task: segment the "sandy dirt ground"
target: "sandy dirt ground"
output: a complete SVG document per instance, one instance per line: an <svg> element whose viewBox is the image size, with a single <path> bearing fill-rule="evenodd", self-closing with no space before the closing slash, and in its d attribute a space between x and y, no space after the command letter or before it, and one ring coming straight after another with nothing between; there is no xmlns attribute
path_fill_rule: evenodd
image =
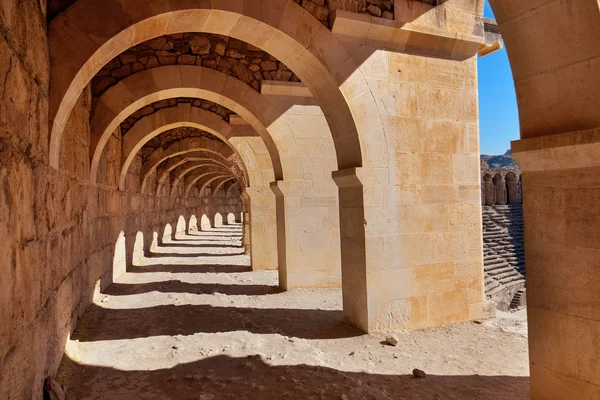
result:
<svg viewBox="0 0 600 400"><path fill-rule="evenodd" d="M250 271L248 257L241 253L241 226L227 226L184 236L162 246L138 266L133 267L101 295L89 309L68 342L58 376L59 381L66 387L68 399L194 399L198 400L245 399L516 399L529 399L529 379L525 313L501 313L498 318L477 323L471 322L425 330L396 332L399 342L395 347L385 344L385 335L366 335L342 321L341 289L312 289L278 292L276 271ZM425 379L414 378L411 372L416 367L428 373Z"/></svg>

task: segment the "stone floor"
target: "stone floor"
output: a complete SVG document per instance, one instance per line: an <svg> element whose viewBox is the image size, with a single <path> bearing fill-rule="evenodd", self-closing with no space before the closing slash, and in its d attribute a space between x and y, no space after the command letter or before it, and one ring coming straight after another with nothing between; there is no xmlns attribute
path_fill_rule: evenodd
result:
<svg viewBox="0 0 600 400"><path fill-rule="evenodd" d="M514 321L502 319L408 332L398 332L399 344L395 347L386 345L381 335L366 335L342 322L341 291L336 289L310 289L279 293L276 271L250 271L248 257L242 254L240 225L229 225L208 231L189 234L162 246L103 293L88 310L67 344L58 379L67 388L67 399L341 399L529 399L527 340L523 329L511 329ZM420 368L428 373L426 379L417 379L411 376L412 368Z"/></svg>

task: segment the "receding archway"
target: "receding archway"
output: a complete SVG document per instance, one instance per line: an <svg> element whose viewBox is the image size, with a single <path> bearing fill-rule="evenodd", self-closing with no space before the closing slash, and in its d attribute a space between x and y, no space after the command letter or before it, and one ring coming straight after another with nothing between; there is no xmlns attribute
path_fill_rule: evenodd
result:
<svg viewBox="0 0 600 400"><path fill-rule="evenodd" d="M169 130L181 127L191 127L207 131L227 144L237 154L235 147L227 140L234 134L232 127L214 114L185 104L172 108L161 110L137 122L123 139L123 159L119 185L122 191L124 186L125 178L128 170L135 156L143 146L153 138ZM90 176L96 176L93 171ZM241 165L246 171L245 166Z"/></svg>

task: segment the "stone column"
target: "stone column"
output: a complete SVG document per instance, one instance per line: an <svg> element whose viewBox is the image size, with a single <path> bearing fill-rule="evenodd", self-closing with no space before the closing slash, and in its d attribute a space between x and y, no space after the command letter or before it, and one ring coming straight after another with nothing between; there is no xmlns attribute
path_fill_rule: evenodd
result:
<svg viewBox="0 0 600 400"><path fill-rule="evenodd" d="M247 187L244 192L244 215L243 219L245 235L249 237L251 248L251 263L253 270L270 270L277 269L277 229L276 220L275 197L272 191L267 187Z"/></svg>
<svg viewBox="0 0 600 400"><path fill-rule="evenodd" d="M333 177L339 189L341 250L344 318L366 332L395 329L410 319L411 309L409 298L412 296L413 282L412 270L403 263L399 250L400 246L400 239L397 227L394 206L395 197L389 184L388 170L381 168L351 168L333 172Z"/></svg>
<svg viewBox="0 0 600 400"><path fill-rule="evenodd" d="M339 255L339 243L335 234L338 230L331 210L335 208L335 200L327 196L318 196L312 186L312 182L307 180L287 180L271 182L271 188L275 194L276 200L277 226L277 248L280 286L285 290L306 287L340 287L341 271Z"/></svg>
<svg viewBox="0 0 600 400"><path fill-rule="evenodd" d="M436 186L424 189L416 197L409 187L403 191L389 184L388 170L384 168L353 168L334 172L334 179L339 188L342 273L344 317L350 322L367 332L420 328L485 317L494 313L484 301L480 201L480 188L475 179L474 185L463 185L462 189L456 188L449 205L447 193ZM477 179L477 156L473 156L473 178Z"/></svg>
<svg viewBox="0 0 600 400"><path fill-rule="evenodd" d="M517 204L519 203L518 196L517 191L518 193L518 186L517 188L518 183L515 178L511 180L507 180L506 183L508 202L508 204Z"/></svg>
<svg viewBox="0 0 600 400"><path fill-rule="evenodd" d="M493 184L491 180L484 180L484 196L485 200L484 205L489 206L490 206L494 205L493 190Z"/></svg>
<svg viewBox="0 0 600 400"><path fill-rule="evenodd" d="M525 247L526 251L529 348L532 399L600 399L600 155L600 128L590 130L531 138L513 142L512 151L523 173L523 203Z"/></svg>
<svg viewBox="0 0 600 400"><path fill-rule="evenodd" d="M504 179L498 174L494 177L493 181L495 189L495 205L503 205L506 203L505 200L505 186Z"/></svg>

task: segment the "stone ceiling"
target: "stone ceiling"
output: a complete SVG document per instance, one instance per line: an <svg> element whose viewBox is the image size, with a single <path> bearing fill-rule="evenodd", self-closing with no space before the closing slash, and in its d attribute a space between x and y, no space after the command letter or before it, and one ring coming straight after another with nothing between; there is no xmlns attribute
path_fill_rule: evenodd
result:
<svg viewBox="0 0 600 400"><path fill-rule="evenodd" d="M165 149L174 142L179 141L186 138L203 137L223 143L220 139L208 132L196 128L186 127L181 127L162 133L151 140L142 147L141 152L142 160L145 161L152 152L159 148Z"/></svg>
<svg viewBox="0 0 600 400"><path fill-rule="evenodd" d="M60 13L76 2L78 0L48 0L47 5L47 20L50 21L56 17Z"/></svg>
<svg viewBox="0 0 600 400"><path fill-rule="evenodd" d="M135 112L122 123L121 124L121 134L124 135L132 128L134 124L144 117L151 115L160 110L163 109L177 106L178 104L191 103L192 107L197 107L214 113L220 116L224 121L229 122L230 116L235 113L227 108L213 102L205 100L190 98L174 98L172 99L167 99L155 102Z"/></svg>
<svg viewBox="0 0 600 400"><path fill-rule="evenodd" d="M92 81L92 96L97 98L108 89L126 77L141 71L164 65L196 65L220 71L241 80L260 92L260 83L265 80L293 81L298 82L299 78L294 74L281 62L267 53L242 41L224 36L199 33L183 33L172 35L166 35L139 44L122 53L102 68Z"/></svg>

